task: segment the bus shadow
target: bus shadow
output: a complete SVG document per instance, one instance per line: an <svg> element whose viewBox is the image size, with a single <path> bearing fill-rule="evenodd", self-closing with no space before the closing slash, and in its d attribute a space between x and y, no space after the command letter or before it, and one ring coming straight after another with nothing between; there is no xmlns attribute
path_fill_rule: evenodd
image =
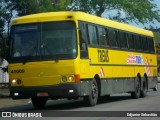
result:
<svg viewBox="0 0 160 120"><path fill-rule="evenodd" d="M55 100L47 102L46 106L44 108L40 109L38 109L34 108L32 104L30 103L22 105L15 106L11 107L1 108L0 109L1 112L5 111L16 112L21 112L26 111L26 112L28 111L29 112L45 110L72 110L80 108L84 108L89 107L84 103L83 98L81 98L77 100ZM98 100L98 104L96 105L111 103L115 102L122 101L130 99L132 99L131 96L112 96L110 97L102 97Z"/></svg>
<svg viewBox="0 0 160 120"><path fill-rule="evenodd" d="M54 103L54 101L50 103L46 104L48 105L46 106L42 109L40 110L73 110L75 109L88 107L84 102L82 97L81 99L77 100L69 100L71 101L65 100L64 102L60 103ZM98 100L98 104L97 105L110 103L120 101L131 99L132 99L131 96L113 96L109 97L102 97Z"/></svg>
<svg viewBox="0 0 160 120"><path fill-rule="evenodd" d="M105 97L106 96L99 98L98 104L102 104L115 102L122 101L130 99L132 99L131 96L115 96Z"/></svg>

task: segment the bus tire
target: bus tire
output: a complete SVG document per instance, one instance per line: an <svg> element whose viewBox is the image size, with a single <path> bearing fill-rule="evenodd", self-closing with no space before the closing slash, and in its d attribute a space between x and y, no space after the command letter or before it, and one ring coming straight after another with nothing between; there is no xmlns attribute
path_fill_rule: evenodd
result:
<svg viewBox="0 0 160 120"><path fill-rule="evenodd" d="M135 99L138 99L140 96L140 81L138 77L136 77L135 82L135 91L131 93L131 97Z"/></svg>
<svg viewBox="0 0 160 120"><path fill-rule="evenodd" d="M84 96L84 101L87 105L88 106L95 106L97 104L98 98L98 87L97 83L95 79L93 79L91 87L91 94L87 96Z"/></svg>
<svg viewBox="0 0 160 120"><path fill-rule="evenodd" d="M47 101L47 99L45 98L31 98L33 106L38 109L43 108L45 105Z"/></svg>
<svg viewBox="0 0 160 120"><path fill-rule="evenodd" d="M146 96L147 92L147 82L146 77L144 77L142 83L142 89L140 95L140 97L144 98Z"/></svg>

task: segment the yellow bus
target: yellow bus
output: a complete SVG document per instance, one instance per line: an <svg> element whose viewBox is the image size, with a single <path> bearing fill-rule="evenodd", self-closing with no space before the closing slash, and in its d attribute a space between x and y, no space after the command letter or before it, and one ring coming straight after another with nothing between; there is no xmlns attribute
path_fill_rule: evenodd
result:
<svg viewBox="0 0 160 120"><path fill-rule="evenodd" d="M91 15L81 12L71 12L52 12L29 15L14 19L11 24L9 65L8 67L10 79L10 94L13 99L24 99L31 98L34 107L39 108L44 107L48 99L59 99L61 98L76 99L83 96L85 103L89 106L96 106L98 99L102 96L108 96L115 93L130 93L133 98L145 97L148 89L152 89L157 90L157 61L153 38L153 33L150 31L138 28Z"/></svg>

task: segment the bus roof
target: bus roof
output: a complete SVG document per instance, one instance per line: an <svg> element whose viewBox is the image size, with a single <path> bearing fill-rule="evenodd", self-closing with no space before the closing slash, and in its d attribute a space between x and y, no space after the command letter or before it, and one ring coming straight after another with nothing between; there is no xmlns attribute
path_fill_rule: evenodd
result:
<svg viewBox="0 0 160 120"><path fill-rule="evenodd" d="M11 23L11 25L20 24L28 23L43 22L51 21L66 20L71 20L71 19L84 21L93 23L99 25L105 26L122 30L139 34L148 36L153 37L153 33L151 31L140 28L135 27L130 25L118 22L116 22L112 20L107 20L109 19L99 17L82 12L74 11L65 11L63 12L50 12L34 14L20 17L14 19Z"/></svg>

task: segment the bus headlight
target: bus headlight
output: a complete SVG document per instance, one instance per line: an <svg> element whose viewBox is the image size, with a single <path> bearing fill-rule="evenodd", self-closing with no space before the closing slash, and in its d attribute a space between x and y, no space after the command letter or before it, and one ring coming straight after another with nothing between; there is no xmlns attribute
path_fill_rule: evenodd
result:
<svg viewBox="0 0 160 120"><path fill-rule="evenodd" d="M17 85L15 84L20 85L22 84L22 80L20 79L14 79L11 81L12 85Z"/></svg>
<svg viewBox="0 0 160 120"><path fill-rule="evenodd" d="M68 82L74 82L74 77L72 76L68 76Z"/></svg>
<svg viewBox="0 0 160 120"><path fill-rule="evenodd" d="M16 84L16 80L14 80L16 79L12 80L12 84Z"/></svg>

